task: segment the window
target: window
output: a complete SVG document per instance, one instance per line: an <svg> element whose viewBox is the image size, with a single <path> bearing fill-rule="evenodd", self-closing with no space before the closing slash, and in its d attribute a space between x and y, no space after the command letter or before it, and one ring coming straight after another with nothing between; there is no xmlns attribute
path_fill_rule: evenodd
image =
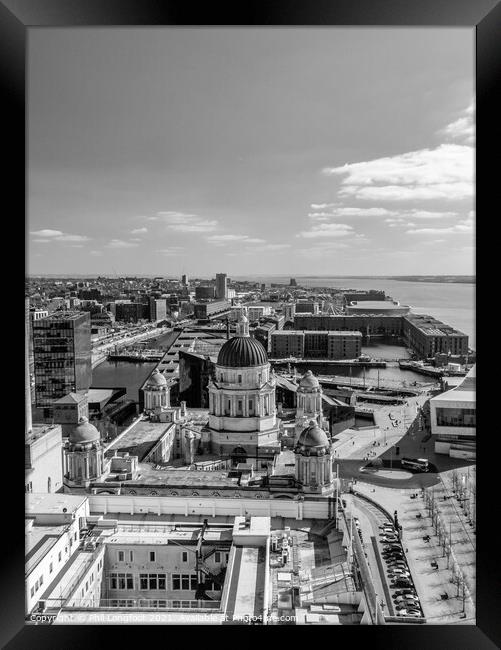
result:
<svg viewBox="0 0 501 650"><path fill-rule="evenodd" d="M62 553L63 552L59 551L58 556L58 561L61 562L62 557Z"/></svg>
<svg viewBox="0 0 501 650"><path fill-rule="evenodd" d="M150 591L152 589L156 590L157 588L157 575L155 574L149 574L149 587Z"/></svg>
<svg viewBox="0 0 501 650"><path fill-rule="evenodd" d="M155 562L155 552L151 551L150 550L149 556L150 562Z"/></svg>
<svg viewBox="0 0 501 650"><path fill-rule="evenodd" d="M132 562L133 562L133 551L129 551L129 561Z"/></svg>
<svg viewBox="0 0 501 650"><path fill-rule="evenodd" d="M118 562L124 562L125 555L124 551L118 551Z"/></svg>
<svg viewBox="0 0 501 650"><path fill-rule="evenodd" d="M187 552L183 552L182 555L182 562L187 562L188 560L188 554Z"/></svg>
<svg viewBox="0 0 501 650"><path fill-rule="evenodd" d="M38 579L35 583L35 592L38 591L39 587Z"/></svg>
<svg viewBox="0 0 501 650"><path fill-rule="evenodd" d="M242 375L239 374L238 377L238 383L242 383Z"/></svg>
<svg viewBox="0 0 501 650"><path fill-rule="evenodd" d="M39 581L40 586L42 586L43 582L43 575L41 575Z"/></svg>
<svg viewBox="0 0 501 650"><path fill-rule="evenodd" d="M165 574L159 574L158 577L158 589L166 590L166 578Z"/></svg>
<svg viewBox="0 0 501 650"><path fill-rule="evenodd" d="M116 590L117 588L117 574L111 574L110 577L110 587L112 590Z"/></svg>
<svg viewBox="0 0 501 650"><path fill-rule="evenodd" d="M118 588L121 590L125 590L126 587L125 574L121 573L122 574L118 574Z"/></svg>
<svg viewBox="0 0 501 650"><path fill-rule="evenodd" d="M32 585L30 592L32 598L34 595L34 591L35 591L33 586Z"/></svg>
<svg viewBox="0 0 501 650"><path fill-rule="evenodd" d="M227 553L225 554L226 558L226 562L230 561L229 560L229 553Z"/></svg>
<svg viewBox="0 0 501 650"><path fill-rule="evenodd" d="M196 574L173 574L172 579L172 590L195 590L197 587L197 578Z"/></svg>
<svg viewBox="0 0 501 650"><path fill-rule="evenodd" d="M148 574L140 574L140 588L141 590L145 590L148 589Z"/></svg>
<svg viewBox="0 0 501 650"><path fill-rule="evenodd" d="M216 552L215 555L215 561L216 563L220 563L221 561L221 554L220 552Z"/></svg>
<svg viewBox="0 0 501 650"><path fill-rule="evenodd" d="M53 571L53 565L52 561L49 565L49 573L52 573Z"/></svg>

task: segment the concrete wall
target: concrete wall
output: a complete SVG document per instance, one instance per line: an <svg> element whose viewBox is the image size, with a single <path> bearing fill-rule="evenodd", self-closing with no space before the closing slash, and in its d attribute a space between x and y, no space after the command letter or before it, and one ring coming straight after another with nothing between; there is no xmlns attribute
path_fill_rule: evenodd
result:
<svg viewBox="0 0 501 650"><path fill-rule="evenodd" d="M28 491L37 493L56 492L62 489L63 483L62 444L62 435L61 428L58 424L38 439L32 441L28 441L25 445L26 468L25 469L25 486L29 486Z"/></svg>
<svg viewBox="0 0 501 650"><path fill-rule="evenodd" d="M213 499L194 497L166 497L135 495L88 495L89 505L91 513L111 514L115 513L134 514L152 514L159 515L163 514L187 516L191 515L206 516L235 516L248 514L253 516L288 517L299 520L306 518L326 519L330 517L328 499L299 501L284 499L253 499L217 498Z"/></svg>

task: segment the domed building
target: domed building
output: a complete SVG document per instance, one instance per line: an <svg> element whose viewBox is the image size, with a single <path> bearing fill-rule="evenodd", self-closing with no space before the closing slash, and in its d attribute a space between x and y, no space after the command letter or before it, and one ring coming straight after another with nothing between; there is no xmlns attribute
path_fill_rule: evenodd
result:
<svg viewBox="0 0 501 650"><path fill-rule="evenodd" d="M295 427L295 441L297 442L302 432L310 421L315 421L320 428L328 431L328 424L323 417L322 400L323 391L317 378L309 369L300 380L296 395L297 401L297 405Z"/></svg>
<svg viewBox="0 0 501 650"><path fill-rule="evenodd" d="M91 481L99 479L104 474L104 456L100 438L100 434L97 428L89 422L87 417L81 417L78 424L71 432L63 452L64 462L63 472L64 472L65 483L72 486L88 487Z"/></svg>
<svg viewBox="0 0 501 650"><path fill-rule="evenodd" d="M260 342L249 336L249 322L245 315L241 314L237 323L237 334L223 345L219 352L215 369L215 377L209 384L209 424L212 453L233 457L234 462L248 462L257 465L259 461L271 460L275 453L280 453L280 446L278 442L278 426L276 414L275 391L276 380L273 372L271 372L266 351Z"/></svg>
<svg viewBox="0 0 501 650"><path fill-rule="evenodd" d="M312 420L306 428L302 431L294 448L295 460L295 476L304 493L327 494L333 491L334 484L333 460L334 456L332 445L323 429L319 427L316 421Z"/></svg>
<svg viewBox="0 0 501 650"><path fill-rule="evenodd" d="M145 412L150 412L158 409L170 407L170 389L166 377L156 368L149 378L143 389L144 397L144 408Z"/></svg>

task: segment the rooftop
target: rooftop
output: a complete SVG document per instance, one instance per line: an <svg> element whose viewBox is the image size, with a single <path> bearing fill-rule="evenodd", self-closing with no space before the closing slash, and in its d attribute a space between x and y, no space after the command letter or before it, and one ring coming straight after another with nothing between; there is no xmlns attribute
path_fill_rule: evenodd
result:
<svg viewBox="0 0 501 650"><path fill-rule="evenodd" d="M75 513L87 499L87 496L83 495L82 496L59 493L27 493L25 496L25 515L57 514L61 513L65 507L67 513Z"/></svg>
<svg viewBox="0 0 501 650"><path fill-rule="evenodd" d="M166 432L176 425L171 422L152 422L148 420L140 419L121 436L118 437L106 450L108 456L112 455L110 452L118 451L127 452L131 455L137 456L140 462Z"/></svg>

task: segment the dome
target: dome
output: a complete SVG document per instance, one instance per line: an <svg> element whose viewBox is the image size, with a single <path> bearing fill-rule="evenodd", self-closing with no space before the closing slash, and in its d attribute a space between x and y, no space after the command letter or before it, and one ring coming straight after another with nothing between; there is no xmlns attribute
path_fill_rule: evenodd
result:
<svg viewBox="0 0 501 650"><path fill-rule="evenodd" d="M322 452L326 450L330 447L330 443L324 430L320 428L316 422L313 419L309 424L307 428L303 430L299 437L296 447L301 451L301 448L308 451L309 453L321 451Z"/></svg>
<svg viewBox="0 0 501 650"><path fill-rule="evenodd" d="M167 381L164 375L156 368L151 375L148 380L146 384L145 388L152 387L159 387L167 385Z"/></svg>
<svg viewBox="0 0 501 650"><path fill-rule="evenodd" d="M100 434L96 427L89 422L87 417L81 417L79 423L70 434L69 439L69 443L86 443L100 440Z"/></svg>
<svg viewBox="0 0 501 650"><path fill-rule="evenodd" d="M255 339L248 336L236 336L224 343L219 352L217 360L217 365L227 367L240 368L264 365L268 363L267 353L261 343Z"/></svg>
<svg viewBox="0 0 501 650"><path fill-rule="evenodd" d="M308 370L303 376L298 384L302 388L319 388L320 386L318 379L313 374L311 370Z"/></svg>

